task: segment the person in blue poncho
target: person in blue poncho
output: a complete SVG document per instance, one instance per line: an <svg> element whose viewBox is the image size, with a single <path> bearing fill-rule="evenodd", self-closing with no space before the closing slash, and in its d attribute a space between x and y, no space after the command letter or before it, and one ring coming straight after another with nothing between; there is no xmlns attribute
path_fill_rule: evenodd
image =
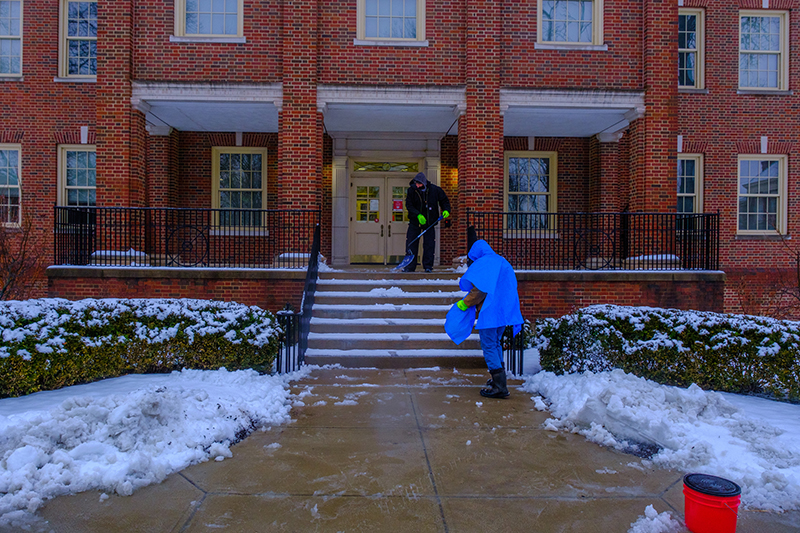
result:
<svg viewBox="0 0 800 533"><path fill-rule="evenodd" d="M463 315L459 317L456 313L477 313L477 322L475 326L479 332L481 345L486 363L491 376L487 383L487 388L481 389L480 395L489 398L507 398L510 394L507 387L507 379L503 365L501 341L506 326L514 326L514 336L520 331L523 322L517 288L517 280L513 268L507 260L495 252L484 239L474 242L467 255L473 262L459 281L460 289L469 293L454 305L449 314L445 327L451 338L458 343L466 337L472 329L472 320Z"/></svg>

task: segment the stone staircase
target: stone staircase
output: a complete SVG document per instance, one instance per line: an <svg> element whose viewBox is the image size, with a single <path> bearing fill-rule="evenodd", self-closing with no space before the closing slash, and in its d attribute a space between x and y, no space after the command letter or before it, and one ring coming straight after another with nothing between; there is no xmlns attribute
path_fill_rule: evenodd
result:
<svg viewBox="0 0 800 533"><path fill-rule="evenodd" d="M445 316L451 305L466 294L458 289L459 274L451 271L427 273L393 273L388 267L384 270L344 271L321 272L317 284L305 361L309 364L340 364L346 367L411 368L436 366L466 368L485 368L477 331L457 347L444 332Z"/></svg>

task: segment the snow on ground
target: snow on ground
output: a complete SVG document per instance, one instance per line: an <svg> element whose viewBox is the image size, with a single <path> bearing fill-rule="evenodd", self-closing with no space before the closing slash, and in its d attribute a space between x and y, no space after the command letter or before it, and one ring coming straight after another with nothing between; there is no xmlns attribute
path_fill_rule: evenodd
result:
<svg viewBox="0 0 800 533"><path fill-rule="evenodd" d="M655 452L649 459L655 465L680 471L704 473L729 479L742 486L742 504L743 508L782 511L800 509L800 406L753 397L705 391L694 385L686 389L658 384L618 370L612 372L556 375L546 371L527 377L521 390L538 395L532 397L537 409L550 411L552 418L546 422L546 429L573 431L599 444L628 451Z"/></svg>
<svg viewBox="0 0 800 533"><path fill-rule="evenodd" d="M229 372L224 369L213 371L186 370L169 374L130 375L67 388L0 400L0 524L7 525L24 519L26 513L35 511L48 498L90 490L101 490L126 495L141 487L158 482L190 465L211 459L220 460L231 456L230 446L254 430L288 422L291 405L287 383L307 375L313 367L305 367L301 371L279 376L260 375L252 370Z"/></svg>

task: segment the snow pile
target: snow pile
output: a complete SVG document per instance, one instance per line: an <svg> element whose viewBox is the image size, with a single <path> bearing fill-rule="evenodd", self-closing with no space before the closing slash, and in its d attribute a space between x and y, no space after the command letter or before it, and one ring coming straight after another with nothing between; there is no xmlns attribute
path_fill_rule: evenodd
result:
<svg viewBox="0 0 800 533"><path fill-rule="evenodd" d="M781 511L800 509L800 406L754 398L748 399L748 416L726 398L737 396L704 391L695 385L685 389L658 384L618 370L609 372L557 375L544 371L527 378L521 390L543 396L532 398L537 409L550 411L552 418L546 422L546 429L566 430L581 434L595 443L646 456L656 465L681 471L707 473L731 480L742 486L742 505L747 508ZM765 413L780 412L778 416L761 416L762 407Z"/></svg>
<svg viewBox="0 0 800 533"><path fill-rule="evenodd" d="M669 512L658 513L652 505L648 505L645 510L645 515L639 517L639 519L631 525L628 533L677 533L684 530L681 523L672 519Z"/></svg>
<svg viewBox="0 0 800 533"><path fill-rule="evenodd" d="M229 372L224 369L213 371L186 370L167 374L125 376L62 390L37 393L24 398L0 400L0 525L39 508L45 500L60 495L92 490L113 491L124 496L141 487L158 482L190 465L212 459L221 460L232 455L229 447L254 430L289 421L290 402L287 382L309 374L311 366L283 376L265 376L251 370Z"/></svg>

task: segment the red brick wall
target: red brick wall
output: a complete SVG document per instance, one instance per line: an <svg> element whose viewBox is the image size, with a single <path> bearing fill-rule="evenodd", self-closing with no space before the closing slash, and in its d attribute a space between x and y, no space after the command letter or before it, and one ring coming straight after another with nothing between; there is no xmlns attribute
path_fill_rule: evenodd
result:
<svg viewBox="0 0 800 533"><path fill-rule="evenodd" d="M800 220L796 215L800 206L800 113L798 90L800 83L800 39L800 12L798 2L770 2L770 9L789 9L790 60L789 88L795 91L794 95L764 95L738 94L738 58L739 8L761 10L761 2L746 4L735 2L687 0L687 6L706 5L706 58L705 83L707 94L679 93L680 130L679 134L683 135L684 152L698 151L704 154L704 212L721 214L720 264L723 270L733 272L742 269L753 269L766 267L791 268L792 251L799 249L795 241L788 241L788 247L778 238L771 240L755 240L737 235L738 192L737 187L738 155L759 154L761 136L768 136L768 154L788 154L788 234L796 239L800 226ZM729 297L730 309L736 308L736 302Z"/></svg>
<svg viewBox="0 0 800 533"><path fill-rule="evenodd" d="M626 280L621 276L615 281L588 281L584 279L572 279L552 273L535 279L521 279L518 284L523 316L527 319L546 317L560 317L592 304L611 304L631 306L644 306L723 312L723 305L725 284L722 280L716 281L678 281L666 280L660 281L641 278L634 280Z"/></svg>
<svg viewBox="0 0 800 533"><path fill-rule="evenodd" d="M626 89L641 90L643 67L642 56L637 52L641 50L643 34L643 15L642 2L637 0L605 0L604 5L604 42L608 47L608 51L536 50L534 46L537 38L537 2L503 2L503 26L502 85L510 87L535 87L569 89L577 88L588 89Z"/></svg>
<svg viewBox="0 0 800 533"><path fill-rule="evenodd" d="M303 279L264 280L244 279L159 278L97 277L72 278L53 277L49 278L48 296L77 300L87 298L186 298L233 301L248 305L256 305L274 312L281 309L289 302L298 311L301 302L304 283Z"/></svg>
<svg viewBox="0 0 800 533"><path fill-rule="evenodd" d="M34 221L36 247L46 250L45 260L52 260L53 240L53 207L57 198L58 144L80 143L80 127L89 126L89 144L96 142L95 100L96 83L54 82L58 75L58 49L59 5L58 0L23 1L23 51L22 78L0 80L0 143L21 144L21 184L23 216L31 216ZM46 278L34 281L37 296L46 296Z"/></svg>
<svg viewBox="0 0 800 533"><path fill-rule="evenodd" d="M158 81L238 83L273 83L281 81L282 69L282 45L283 8L281 0L244 0L244 33L247 43L202 43L170 42L170 36L175 35L174 10L176 2L172 0L157 0L141 1L135 0L130 2L135 4L134 49L134 78L143 81Z"/></svg>
<svg viewBox="0 0 800 533"><path fill-rule="evenodd" d="M427 47L363 46L353 44L357 34L357 0L319 0L319 61L318 78L320 83L329 84L406 85L459 85L465 83L465 17L464 6L473 0L459 0L451 2L426 1L426 38L429 43Z"/></svg>

